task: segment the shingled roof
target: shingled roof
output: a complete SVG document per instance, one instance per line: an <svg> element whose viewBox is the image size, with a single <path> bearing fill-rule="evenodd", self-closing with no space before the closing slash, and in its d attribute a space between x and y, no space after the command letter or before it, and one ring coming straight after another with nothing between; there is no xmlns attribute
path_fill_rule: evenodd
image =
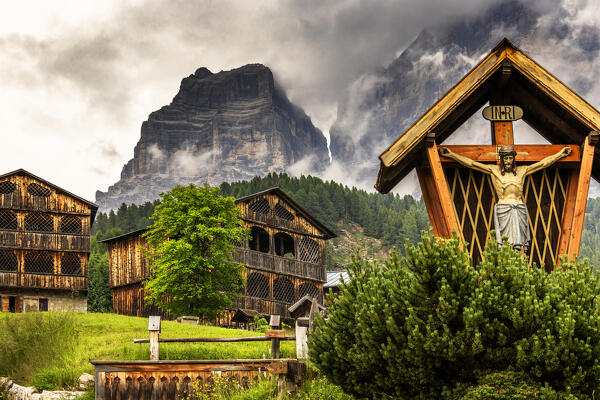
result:
<svg viewBox="0 0 600 400"><path fill-rule="evenodd" d="M381 163L375 188L382 193L387 193L414 168L418 162L428 133L434 132L437 143L441 143L487 102L500 90L510 98L511 104L520 106L524 111L523 120L552 144L581 144L591 131L598 131L600 127L600 112L593 107L527 55L512 44L508 39L504 39L464 77L379 156ZM596 152L592 174L595 180L600 180L600 152Z"/></svg>

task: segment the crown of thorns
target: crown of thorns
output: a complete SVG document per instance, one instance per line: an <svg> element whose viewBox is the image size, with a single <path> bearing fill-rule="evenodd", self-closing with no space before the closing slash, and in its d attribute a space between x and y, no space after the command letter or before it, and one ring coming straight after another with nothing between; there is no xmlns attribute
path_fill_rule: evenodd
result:
<svg viewBox="0 0 600 400"><path fill-rule="evenodd" d="M512 145L501 145L498 149L498 153L500 156L509 155L516 156L517 153Z"/></svg>

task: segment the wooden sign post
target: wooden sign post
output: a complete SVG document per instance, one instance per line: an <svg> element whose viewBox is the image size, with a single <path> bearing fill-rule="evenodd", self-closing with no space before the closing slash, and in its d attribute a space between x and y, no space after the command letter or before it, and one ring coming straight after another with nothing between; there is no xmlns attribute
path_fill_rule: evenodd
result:
<svg viewBox="0 0 600 400"><path fill-rule="evenodd" d="M150 360L155 361L159 361L159 338L161 330L161 316L149 316L149 324L148 328L150 335Z"/></svg>

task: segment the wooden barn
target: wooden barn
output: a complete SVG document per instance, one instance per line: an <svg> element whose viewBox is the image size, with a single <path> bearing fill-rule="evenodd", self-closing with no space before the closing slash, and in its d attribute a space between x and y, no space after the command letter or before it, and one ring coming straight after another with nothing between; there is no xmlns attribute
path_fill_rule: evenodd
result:
<svg viewBox="0 0 600 400"><path fill-rule="evenodd" d="M276 314L289 319L288 307L307 294L315 297L323 305L323 285L326 281L325 262L325 241L336 235L312 216L279 188L273 188L238 199L236 203L242 210L241 218L250 230L251 238L235 248L234 259L245 266L247 278L243 296L238 299L236 307L220 324L245 323L256 315ZM141 237L143 229L105 240L109 251L109 284L113 293L113 308L115 313L127 315L145 316L158 312L144 303L143 280L149 275L142 249L146 241Z"/></svg>
<svg viewBox="0 0 600 400"><path fill-rule="evenodd" d="M90 249L90 231L98 206L79 197L22 169L0 176L0 311L9 312L50 311L87 311L87 268Z"/></svg>
<svg viewBox="0 0 600 400"><path fill-rule="evenodd" d="M466 243L475 263L480 262L485 245L492 239L490 232L494 227L494 206L499 202L497 185L489 174L481 172L501 164L502 148L512 148L515 165L540 165L568 147L568 153L550 166L526 176L520 184L522 203L526 208L530 235L530 244L526 252L531 262L550 270L559 262L561 256L578 254L589 187L590 178L600 179L600 152L596 151L600 126L600 113L574 92L505 38L465 76L379 156L381 164L375 187L382 193L390 192L409 172L416 169L423 196L435 235L448 238L454 232ZM491 121L486 140L475 141L473 133L462 145L452 140L454 133L473 116ZM458 159L476 161L477 167L465 167ZM535 133L540 134L536 144L526 144ZM523 133L527 128L530 135L526 138Z"/></svg>

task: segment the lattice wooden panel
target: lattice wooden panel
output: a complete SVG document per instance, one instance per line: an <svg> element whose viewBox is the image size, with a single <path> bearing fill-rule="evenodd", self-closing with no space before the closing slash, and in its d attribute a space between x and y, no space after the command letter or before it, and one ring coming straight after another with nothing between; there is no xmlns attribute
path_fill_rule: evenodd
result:
<svg viewBox="0 0 600 400"><path fill-rule="evenodd" d="M9 194L15 191L16 189L16 184L10 181L2 181L4 182L0 182L0 194Z"/></svg>
<svg viewBox="0 0 600 400"><path fill-rule="evenodd" d="M274 209L274 214L280 218L285 219L291 221L294 219L294 215L286 208L279 203L277 203Z"/></svg>
<svg viewBox="0 0 600 400"><path fill-rule="evenodd" d="M18 260L16 255L14 251L6 250L0 250L0 271L7 272L16 272L18 269Z"/></svg>
<svg viewBox="0 0 600 400"><path fill-rule="evenodd" d="M30 253L26 253L24 259L24 272L29 273L33 273L50 274L54 273L54 259L52 255L48 253L40 252L34 252Z"/></svg>
<svg viewBox="0 0 600 400"><path fill-rule="evenodd" d="M53 219L51 215L43 214L27 214L25 217L24 229L29 231L50 232L54 232L54 226Z"/></svg>
<svg viewBox="0 0 600 400"><path fill-rule="evenodd" d="M60 221L60 230L62 233L75 234L82 234L82 222L81 218L74 216L63 216Z"/></svg>
<svg viewBox="0 0 600 400"><path fill-rule="evenodd" d="M61 273L65 275L81 275L81 260L79 256L75 254L67 254L61 257Z"/></svg>
<svg viewBox="0 0 600 400"><path fill-rule="evenodd" d="M36 183L32 183L28 185L27 190L30 195L35 196L44 197L48 197L51 195L51 191L48 189Z"/></svg>
<svg viewBox="0 0 600 400"><path fill-rule="evenodd" d="M265 199L260 199L250 204L249 209L254 212L264 214L268 214L270 210L269 202Z"/></svg>
<svg viewBox="0 0 600 400"><path fill-rule="evenodd" d="M264 274L258 273L252 273L248 275L246 283L246 295L251 297L255 297L269 299L269 283L268 278Z"/></svg>
<svg viewBox="0 0 600 400"><path fill-rule="evenodd" d="M276 278L273 283L273 294L274 300L280 301L291 304L294 302L295 297L294 286L292 282L288 279L284 278Z"/></svg>
<svg viewBox="0 0 600 400"><path fill-rule="evenodd" d="M5 210L1 210L0 213L0 229L13 230L17 230L18 227L17 218L16 214L13 212Z"/></svg>
<svg viewBox="0 0 600 400"><path fill-rule="evenodd" d="M309 295L315 298L319 299L320 297L320 291L315 285L308 283L304 283L298 286L298 298L300 299L306 295Z"/></svg>
<svg viewBox="0 0 600 400"><path fill-rule="evenodd" d="M548 168L526 178L524 190L525 201L528 211L531 236L531 240L529 252L530 258L530 264L544 265L546 269L551 269L555 262L560 230L560 224L565 202L568 177L568 170L553 168ZM474 263L479 263L485 247L489 240L493 240L489 234L490 230L494 229L493 210L497 197L490 177L480 172L465 168L447 168L445 171L461 229Z"/></svg>
<svg viewBox="0 0 600 400"><path fill-rule="evenodd" d="M320 252L319 246L317 242L309 238L303 238L298 241L299 255L301 260L306 262L315 263L319 263Z"/></svg>

